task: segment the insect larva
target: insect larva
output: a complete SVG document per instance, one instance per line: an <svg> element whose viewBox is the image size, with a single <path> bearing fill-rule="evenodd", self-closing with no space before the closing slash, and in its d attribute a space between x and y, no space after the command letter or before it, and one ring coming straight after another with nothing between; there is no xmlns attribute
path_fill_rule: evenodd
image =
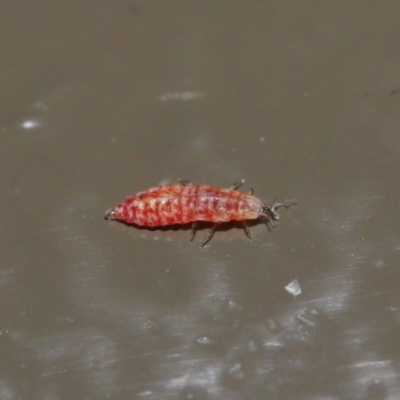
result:
<svg viewBox="0 0 400 400"><path fill-rule="evenodd" d="M251 234L246 221L258 219L266 224L269 230L275 228L275 222L280 221L276 210L280 208L288 208L296 202L282 203L275 201L269 206L263 203L253 195L253 189L248 194L237 191L241 184L235 184L230 188L216 188L205 185L194 185L184 183L151 188L129 197L106 212L105 219L122 221L128 224L150 227L159 227L177 224L192 224L192 233L189 241L193 240L197 227L197 223L202 221L214 223L202 243L201 247L205 246L211 239L216 230L221 223L232 221L237 221L241 222L244 230L249 239L252 239Z"/></svg>

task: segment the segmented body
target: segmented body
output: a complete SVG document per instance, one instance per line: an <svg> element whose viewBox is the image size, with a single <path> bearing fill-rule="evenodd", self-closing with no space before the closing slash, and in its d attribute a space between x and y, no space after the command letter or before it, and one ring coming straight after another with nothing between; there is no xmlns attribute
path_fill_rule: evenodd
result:
<svg viewBox="0 0 400 400"><path fill-rule="evenodd" d="M115 206L113 210L113 218L128 223L144 226L154 227L175 224L184 224L197 221L203 221L215 223L220 223L234 220L239 221L256 219L260 217L264 204L254 196L231 189L223 189L202 185L188 185L184 186L179 184L152 188L129 197L123 202Z"/></svg>
<svg viewBox="0 0 400 400"><path fill-rule="evenodd" d="M269 228L274 228L274 221L278 221L280 217L274 212L278 208L291 206L280 203L275 203L271 206L267 206L250 193L243 193L236 190L240 185L235 185L231 188L215 188L207 185L176 184L150 188L127 198L122 202L107 211L105 218L148 227L158 227L179 224L193 223L193 237L198 220L216 224L211 230L203 246L210 240L218 224L231 221L241 221L248 237L252 238L250 232L246 226L244 221L259 219L264 220Z"/></svg>

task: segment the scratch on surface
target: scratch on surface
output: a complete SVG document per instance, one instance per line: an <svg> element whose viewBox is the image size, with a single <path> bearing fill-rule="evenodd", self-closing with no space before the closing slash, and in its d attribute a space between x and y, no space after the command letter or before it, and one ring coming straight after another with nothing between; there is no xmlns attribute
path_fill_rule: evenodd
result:
<svg viewBox="0 0 400 400"><path fill-rule="evenodd" d="M375 196L369 196L358 198L353 199L355 200L363 200L378 199L386 197L383 195L377 195Z"/></svg>
<svg viewBox="0 0 400 400"><path fill-rule="evenodd" d="M50 228L42 230L39 230L38 233L44 233L55 232L63 230L65 230L69 229L69 225L64 225L66 226L62 226Z"/></svg>
<svg viewBox="0 0 400 400"><path fill-rule="evenodd" d="M349 367L354 368L374 367L377 367L388 366L392 364L392 361L390 360L381 360L377 361L369 361L356 363L349 366Z"/></svg>
<svg viewBox="0 0 400 400"><path fill-rule="evenodd" d="M167 101L174 101L179 100L183 101L194 100L205 97L206 95L205 93L193 91L186 91L182 92L170 92L159 96L159 99L164 102Z"/></svg>

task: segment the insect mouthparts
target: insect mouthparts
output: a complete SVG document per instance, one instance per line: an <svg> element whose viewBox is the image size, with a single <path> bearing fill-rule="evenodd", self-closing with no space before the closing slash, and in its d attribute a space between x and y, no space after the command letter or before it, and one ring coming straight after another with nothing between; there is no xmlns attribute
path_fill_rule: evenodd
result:
<svg viewBox="0 0 400 400"><path fill-rule="evenodd" d="M275 200L272 204L273 205L269 206L265 204L263 208L262 207L261 217L265 222L268 229L271 230L275 228L275 222L279 221L280 220L279 216L276 212L277 209L282 208L288 208L292 206L298 204L294 201L283 203L281 203Z"/></svg>
<svg viewBox="0 0 400 400"><path fill-rule="evenodd" d="M266 204L264 204L263 208L262 206L261 217L277 221L279 220L279 216L275 211L274 205L270 206L269 206Z"/></svg>

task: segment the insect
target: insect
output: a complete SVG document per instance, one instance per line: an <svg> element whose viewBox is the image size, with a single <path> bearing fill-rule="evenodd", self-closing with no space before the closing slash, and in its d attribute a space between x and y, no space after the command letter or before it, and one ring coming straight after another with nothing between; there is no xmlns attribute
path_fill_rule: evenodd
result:
<svg viewBox="0 0 400 400"><path fill-rule="evenodd" d="M251 232L246 223L250 220L259 220L265 223L269 230L275 229L275 222L280 221L276 210L280 208L288 208L297 203L293 201L288 203L282 203L275 201L269 206L263 203L253 195L253 188L247 193L238 192L238 188L243 185L243 182L234 184L229 188L216 188L206 185L194 185L188 182L183 181L179 184L168 185L151 188L129 197L106 212L105 219L122 221L128 224L150 227L159 227L177 224L192 224L192 230L189 242L193 241L199 222L203 221L213 223L200 247L204 247L212 238L219 225L224 222L235 221L241 222L244 231L248 238L252 239Z"/></svg>

